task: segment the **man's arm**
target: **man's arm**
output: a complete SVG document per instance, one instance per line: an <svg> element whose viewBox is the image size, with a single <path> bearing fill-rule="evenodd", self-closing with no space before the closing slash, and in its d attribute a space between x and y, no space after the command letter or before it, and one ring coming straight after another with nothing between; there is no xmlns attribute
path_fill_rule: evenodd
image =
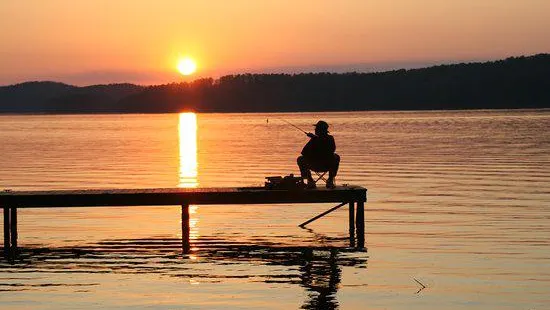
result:
<svg viewBox="0 0 550 310"><path fill-rule="evenodd" d="M331 153L334 153L336 149L335 141L333 137L334 136L328 136L330 137L329 142L329 149Z"/></svg>
<svg viewBox="0 0 550 310"><path fill-rule="evenodd" d="M310 157L312 156L314 151L313 150L313 139L315 138L311 138L308 142L303 148L301 154L306 157Z"/></svg>

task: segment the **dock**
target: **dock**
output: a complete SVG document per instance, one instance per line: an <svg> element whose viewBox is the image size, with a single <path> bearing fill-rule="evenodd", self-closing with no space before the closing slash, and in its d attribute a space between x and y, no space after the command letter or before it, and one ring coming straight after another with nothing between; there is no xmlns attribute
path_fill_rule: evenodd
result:
<svg viewBox="0 0 550 310"><path fill-rule="evenodd" d="M0 192L0 206L3 210L4 218L4 253L16 253L18 240L17 223L17 210L21 208L57 208L80 207L110 207L165 206L170 205L181 206L182 246L183 253L189 253L190 216L189 211L189 205L227 205L236 204L241 205L323 203L338 203L338 205L300 225L302 227L315 220L345 205L349 206L349 222L350 246L355 246L355 233L357 237L357 248L364 248L365 225L364 206L367 200L367 189L362 186L338 186L333 189L320 188L312 189L274 190L260 187L189 188L158 188L136 189L103 189L32 191L13 191L7 190Z"/></svg>

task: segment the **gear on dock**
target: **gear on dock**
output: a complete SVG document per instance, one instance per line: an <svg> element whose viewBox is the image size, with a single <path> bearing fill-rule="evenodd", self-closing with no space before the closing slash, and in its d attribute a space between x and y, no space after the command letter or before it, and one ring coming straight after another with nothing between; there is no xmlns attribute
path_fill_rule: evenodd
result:
<svg viewBox="0 0 550 310"><path fill-rule="evenodd" d="M301 177L296 177L292 174L286 176L274 176L266 177L265 188L268 189L275 189L273 190L279 189L284 190L303 189L307 188Z"/></svg>

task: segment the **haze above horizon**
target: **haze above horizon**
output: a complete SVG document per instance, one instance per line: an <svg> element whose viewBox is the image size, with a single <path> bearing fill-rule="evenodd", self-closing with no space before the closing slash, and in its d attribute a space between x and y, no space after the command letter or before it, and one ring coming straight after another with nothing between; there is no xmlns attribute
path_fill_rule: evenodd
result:
<svg viewBox="0 0 550 310"><path fill-rule="evenodd" d="M183 81L203 77L249 72L282 72L287 73L325 71L363 71L424 66L459 61L486 60L550 52L550 19L545 18L550 9L550 2L543 0L509 1L494 0L476 1L401 0L345 1L336 2L322 1L230 1L189 2L165 0L152 3L148 1L106 1L74 2L55 0L47 1L3 1L0 5L0 39L2 43L0 85L12 84L30 80L53 80L78 85L125 82L141 84L154 84ZM179 74L176 67L180 57L190 57L197 61L197 74L186 77Z"/></svg>

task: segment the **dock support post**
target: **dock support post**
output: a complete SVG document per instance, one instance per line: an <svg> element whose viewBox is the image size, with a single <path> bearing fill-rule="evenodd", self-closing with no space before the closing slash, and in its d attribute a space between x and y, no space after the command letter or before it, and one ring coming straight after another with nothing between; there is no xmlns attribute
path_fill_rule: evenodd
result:
<svg viewBox="0 0 550 310"><path fill-rule="evenodd" d="M11 233L11 250L14 254L16 250L17 252L17 240L18 236L17 231L17 209L16 207L12 207L10 212L11 218L10 217Z"/></svg>
<svg viewBox="0 0 550 310"><path fill-rule="evenodd" d="M182 239L182 246L183 254L187 254L190 253L190 222L189 209L189 205L190 204L186 203L182 205L181 214Z"/></svg>
<svg viewBox="0 0 550 310"><path fill-rule="evenodd" d="M10 231L11 227L10 226L10 208L8 207L3 207L3 212L4 222L3 220L4 226L4 254L6 255L9 253L10 249L10 240L11 236Z"/></svg>
<svg viewBox="0 0 550 310"><path fill-rule="evenodd" d="M357 204L356 220L357 236L358 248L364 248L364 242L365 232L364 225L365 227L364 212L364 202L362 201L358 201Z"/></svg>
<svg viewBox="0 0 550 310"><path fill-rule="evenodd" d="M355 201L354 203L353 201L349 203L349 233L350 247L354 247L355 245Z"/></svg>

